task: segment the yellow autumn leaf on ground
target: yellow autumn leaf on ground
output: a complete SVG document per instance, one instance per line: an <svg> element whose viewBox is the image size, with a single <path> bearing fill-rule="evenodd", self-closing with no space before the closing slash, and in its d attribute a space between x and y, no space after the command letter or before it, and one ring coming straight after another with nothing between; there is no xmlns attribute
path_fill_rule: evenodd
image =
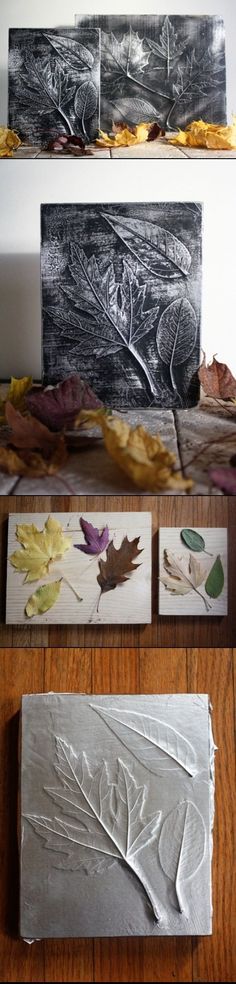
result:
<svg viewBox="0 0 236 984"><path fill-rule="evenodd" d="M78 427L82 424L99 426L103 434L105 446L110 456L140 489L155 492L167 489L185 490L191 488L193 484L192 480L182 478L180 472L174 471L175 455L166 448L159 435L152 435L141 425L132 428L128 423L117 417L107 414L102 411L88 411L82 410L78 416L74 425Z"/></svg>
<svg viewBox="0 0 236 984"><path fill-rule="evenodd" d="M44 529L40 531L34 524L25 524L16 526L16 536L23 549L15 551L10 558L11 564L19 571L26 572L25 582L31 582L39 579L49 573L52 562L61 558L71 545L71 538L64 536L61 524L50 515L44 525Z"/></svg>
<svg viewBox="0 0 236 984"><path fill-rule="evenodd" d="M18 379L12 376L5 396L0 397L0 423L5 423L5 406L7 402L10 402L15 408L19 410L24 409L24 398L27 392L31 389L33 381L31 376L27 376Z"/></svg>
<svg viewBox="0 0 236 984"><path fill-rule="evenodd" d="M59 596L62 582L62 577L60 580L47 584L41 586L31 595L25 607L25 613L29 619L35 615L44 613L53 607Z"/></svg>
<svg viewBox="0 0 236 984"><path fill-rule="evenodd" d="M117 130L112 136L101 130L99 132L99 137L96 141L96 145L102 147L126 147L147 141L150 128L150 124L141 123L131 129L127 127Z"/></svg>
<svg viewBox="0 0 236 984"><path fill-rule="evenodd" d="M215 125L206 123L202 120L194 121L188 125L185 131L179 130L177 135L169 139L169 143L175 145L213 149L220 149L225 150L236 149L236 117L234 116L232 126Z"/></svg>
<svg viewBox="0 0 236 984"><path fill-rule="evenodd" d="M0 127L0 158L7 157L12 157L13 155L12 153L13 149L17 149L21 144L21 140L15 133L15 132L6 127Z"/></svg>

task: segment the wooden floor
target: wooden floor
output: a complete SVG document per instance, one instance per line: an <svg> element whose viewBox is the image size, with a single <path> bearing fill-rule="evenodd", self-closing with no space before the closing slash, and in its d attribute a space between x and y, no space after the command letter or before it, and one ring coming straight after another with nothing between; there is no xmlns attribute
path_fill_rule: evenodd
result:
<svg viewBox="0 0 236 984"><path fill-rule="evenodd" d="M117 148L113 149L105 148L101 149L95 146L91 147L92 157L87 156L76 158L80 160L103 159L125 159L129 158L168 159L213 159L222 158L220 159L236 158L236 150L226 151L210 150L199 148L179 147L171 145L167 139L163 138L158 140L137 145L127 148ZM14 154L14 159L68 159L68 154L57 153L53 153L42 150L40 146L21 146ZM76 155L70 155L74 160Z"/></svg>
<svg viewBox="0 0 236 984"><path fill-rule="evenodd" d="M233 661L234 655L231 649L142 649L82 650L5 649L0 652L1 695L0 769L1 783L0 841L1 845L0 928L1 963L0 980L11 982L139 982L212 982L235 981L235 967L233 963L233 946L235 937L233 872L234 856L233 831L235 798L234 793ZM18 716L21 694L42 691L81 691L87 693L149 693L208 692L212 701L214 738L218 748L216 755L216 812L214 832L213 869L213 936L204 938L129 938L125 939L36 942L31 946L17 939L18 870L16 828L17 788L17 750Z"/></svg>
<svg viewBox="0 0 236 984"><path fill-rule="evenodd" d="M133 496L58 496L16 496L0 497L0 646L97 646L111 647L116 646L216 646L236 644L236 607L235 596L236 574L236 497L197 496L193 497ZM26 512L43 512L47 515L54 511L74 511L151 511L152 515L153 590L152 611L152 624L145 626L94 625L78 626L8 626L4 625L8 513L13 512ZM193 617L158 617L158 529L162 526L228 527L229 555L229 612L227 616L210 618L209 616Z"/></svg>
<svg viewBox="0 0 236 984"><path fill-rule="evenodd" d="M232 457L236 451L236 410L235 405L222 406L212 400L204 400L195 409L181 410L135 410L122 413L122 420L127 420L133 427L141 423L153 434L159 433L167 448L175 454L176 466L184 477L192 478L194 484L190 493L181 493L182 497L200 495L222 495L212 483L208 474L211 466L221 465L228 466ZM66 465L59 474L50 478L34 479L11 477L0 472L0 495L13 494L17 495L52 494L59 495L65 492L65 481L73 494L136 494L137 488L132 482L107 454L103 443L100 439L98 443L93 443L91 449L86 446L85 450L74 451L70 456ZM167 491L164 495L169 496L171 492Z"/></svg>

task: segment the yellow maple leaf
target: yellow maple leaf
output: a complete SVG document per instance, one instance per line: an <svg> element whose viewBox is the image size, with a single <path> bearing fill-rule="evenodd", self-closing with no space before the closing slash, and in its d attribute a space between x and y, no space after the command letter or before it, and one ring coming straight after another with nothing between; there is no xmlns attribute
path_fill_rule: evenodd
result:
<svg viewBox="0 0 236 984"><path fill-rule="evenodd" d="M33 381L31 376L18 378L12 377L7 390L6 395L0 398L0 423L5 423L5 403L10 402L16 409L20 410L24 408L24 398L29 389L31 388Z"/></svg>
<svg viewBox="0 0 236 984"><path fill-rule="evenodd" d="M52 562L61 558L71 545L71 538L64 536L61 524L50 515L44 525L44 530L40 530L33 524L16 525L16 535L17 539L21 544L23 549L15 551L10 558L11 564L19 571L26 572L25 582L31 582L37 580L49 573Z"/></svg>
<svg viewBox="0 0 236 984"><path fill-rule="evenodd" d="M100 410L96 411L88 411L82 410L77 417L75 427L84 424L90 426L92 424L100 426L103 434L105 446L110 456L140 489L155 492L168 489L186 490L191 488L193 483L191 479L184 479L179 472L173 470L176 459L175 455L166 448L159 435L152 435L141 425L132 428L128 423L117 417L107 414Z"/></svg>
<svg viewBox="0 0 236 984"><path fill-rule="evenodd" d="M236 149L236 118L234 115L232 126L225 126L207 123L202 120L192 121L187 127L185 131L179 130L175 137L169 138L169 142L174 145L205 148L210 149Z"/></svg>
<svg viewBox="0 0 236 984"><path fill-rule="evenodd" d="M21 140L16 134L15 132L6 127L0 127L0 158L7 157L13 157L13 152L12 154L13 149L17 149L21 144Z"/></svg>

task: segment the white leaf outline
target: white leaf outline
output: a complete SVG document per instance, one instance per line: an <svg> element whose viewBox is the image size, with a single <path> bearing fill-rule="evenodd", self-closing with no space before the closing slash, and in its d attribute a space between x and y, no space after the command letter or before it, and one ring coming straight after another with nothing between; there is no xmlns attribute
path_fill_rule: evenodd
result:
<svg viewBox="0 0 236 984"><path fill-rule="evenodd" d="M107 709L95 704L90 704L90 706L102 719L128 749L152 774L159 775L166 771L174 771L179 767L183 768L191 778L195 777L198 771L197 767L195 750L191 743L181 733L171 726L160 720L149 715L133 711L120 710L112 706ZM123 728L127 728L128 733L133 732L143 739L147 740L151 746L158 748L168 756L174 763L171 767L166 765L160 765L157 758L156 762L148 762L146 755L141 754L141 747L137 746L136 750L124 735L119 732L119 725ZM157 731L156 740L147 735L144 730L140 730L140 723L144 722L143 728L148 721L147 727L156 726ZM184 752L189 756L189 762L184 761ZM168 742L175 742L177 745L177 749L171 746ZM181 747L181 752L178 756L178 741ZM118 723L118 729L113 725ZM139 729L136 727L139 722Z"/></svg>
<svg viewBox="0 0 236 984"><path fill-rule="evenodd" d="M158 853L160 862L162 869L167 876L174 884L180 913L186 914L186 906L183 900L182 893L182 883L190 880L195 876L202 864L205 857L206 845L206 830L203 818L197 806L190 800L183 800L166 816L162 826L158 847ZM188 828L192 825L193 829L194 843L192 855L187 852L187 856L184 857L185 846L184 842L189 834ZM187 866L188 873L181 876L181 865L185 873L185 866ZM194 851L195 849L196 862L194 867ZM175 851L177 843L177 859Z"/></svg>
<svg viewBox="0 0 236 984"><path fill-rule="evenodd" d="M59 850L58 846L53 847L50 840L51 834L67 842L63 849L68 855L68 842L96 851L100 857L104 854L115 860L124 862L139 880L145 891L155 919L159 922L160 916L156 895L137 859L137 855L154 840L161 820L161 811L156 812L145 821L143 815L147 799L147 786L139 787L126 765L118 757L118 779L116 784L110 783L107 764L105 760L93 775L90 769L86 753L82 752L80 756L75 753L72 746L59 736L55 736L57 760L59 764L55 764L55 770L68 794L64 797L61 788L45 787L45 791L69 816L72 808L72 814L81 815L77 828L55 816L52 820L46 817L30 814L24 815L37 833L45 839L47 849ZM99 846L93 843L94 833L88 827L95 825L95 837L101 836L101 842ZM74 799L76 792L86 804L81 807ZM113 808L113 793L115 787L117 798L117 807ZM77 767L81 766L81 780L76 773ZM139 830L136 835L136 824ZM99 790L99 800L96 799ZM122 833L125 837L122 843ZM70 792L73 798L69 797Z"/></svg>

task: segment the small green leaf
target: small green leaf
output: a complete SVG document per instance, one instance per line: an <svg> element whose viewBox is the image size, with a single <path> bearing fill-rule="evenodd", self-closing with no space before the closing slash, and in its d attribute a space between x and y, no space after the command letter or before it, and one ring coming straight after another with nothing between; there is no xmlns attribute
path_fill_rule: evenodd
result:
<svg viewBox="0 0 236 984"><path fill-rule="evenodd" d="M205 542L202 536L194 530L186 528L181 530L181 538L185 544L188 548L194 551L201 551L205 550Z"/></svg>
<svg viewBox="0 0 236 984"><path fill-rule="evenodd" d="M187 528L182 530L180 535L182 540L188 548L194 551L198 552L203 551L210 556L212 556L205 548L205 542L203 538L197 531Z"/></svg>
<svg viewBox="0 0 236 984"><path fill-rule="evenodd" d="M224 583L224 573L220 555L218 555L210 571L205 584L205 590L208 595L212 598L217 598L221 593L223 589Z"/></svg>
<svg viewBox="0 0 236 984"><path fill-rule="evenodd" d="M59 580L48 584L45 584L38 588L30 597L25 607L25 613L29 619L30 618L35 615L42 614L48 610L54 605L58 598L60 593L62 579Z"/></svg>

